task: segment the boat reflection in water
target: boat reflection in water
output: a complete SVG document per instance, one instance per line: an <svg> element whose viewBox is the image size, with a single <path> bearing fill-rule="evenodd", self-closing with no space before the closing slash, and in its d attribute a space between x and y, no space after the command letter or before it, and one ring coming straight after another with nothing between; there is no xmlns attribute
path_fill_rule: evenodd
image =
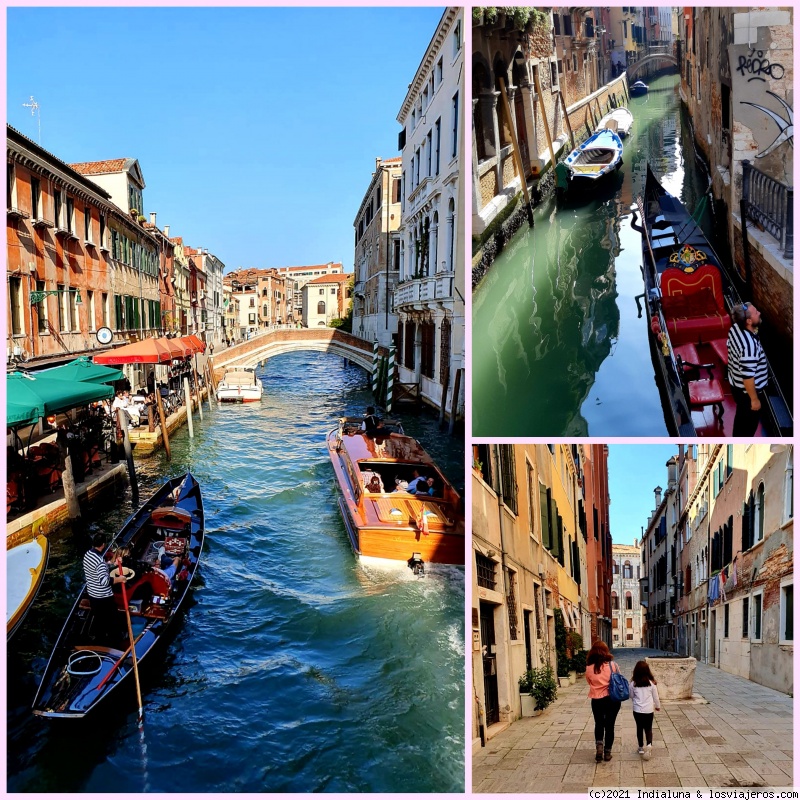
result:
<svg viewBox="0 0 800 800"><path fill-rule="evenodd" d="M400 424L388 420L373 434L367 435L360 418L342 418L338 426L329 433L327 443L340 494L338 503L354 552L363 559L379 559L389 562L404 562L417 573L423 572L425 563L464 564L464 522L461 498L417 440L403 434ZM403 488L419 475L432 480L432 494L417 494ZM419 490L429 487L424 481Z"/></svg>

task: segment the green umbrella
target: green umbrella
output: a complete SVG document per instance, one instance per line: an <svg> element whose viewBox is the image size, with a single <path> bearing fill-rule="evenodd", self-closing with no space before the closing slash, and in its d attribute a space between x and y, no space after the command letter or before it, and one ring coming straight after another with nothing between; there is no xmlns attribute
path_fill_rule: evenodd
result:
<svg viewBox="0 0 800 800"><path fill-rule="evenodd" d="M39 376L61 380L66 380L83 382L106 383L121 380L125 377L124 373L118 369L94 363L90 358L83 356L67 364L35 373Z"/></svg>
<svg viewBox="0 0 800 800"><path fill-rule="evenodd" d="M7 404L7 418L6 423L8 427L16 427L22 425L27 425L35 423L40 417L36 406L30 405L22 405L8 401Z"/></svg>
<svg viewBox="0 0 800 800"><path fill-rule="evenodd" d="M59 380L38 375L16 372L7 375L7 411L10 420L12 412L19 412L20 408L35 411L37 417L53 414L89 404L96 401L112 397L114 393L112 386L84 382Z"/></svg>

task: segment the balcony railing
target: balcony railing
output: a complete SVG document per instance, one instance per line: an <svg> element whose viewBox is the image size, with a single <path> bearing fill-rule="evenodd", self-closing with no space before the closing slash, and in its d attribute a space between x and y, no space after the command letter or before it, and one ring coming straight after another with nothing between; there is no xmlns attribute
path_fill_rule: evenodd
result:
<svg viewBox="0 0 800 800"><path fill-rule="evenodd" d="M431 276L419 278L398 285L395 290L395 308L413 304L447 300L453 299L454 273L446 272Z"/></svg>
<svg viewBox="0 0 800 800"><path fill-rule="evenodd" d="M780 243L785 258L793 259L793 187L789 187L765 174L755 167L747 160L743 160L743 178L742 201L745 215L772 235Z"/></svg>

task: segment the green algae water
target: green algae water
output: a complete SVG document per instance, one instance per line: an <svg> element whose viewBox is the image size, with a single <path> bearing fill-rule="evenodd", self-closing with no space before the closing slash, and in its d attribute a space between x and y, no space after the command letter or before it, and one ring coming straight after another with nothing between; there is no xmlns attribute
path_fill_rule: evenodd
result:
<svg viewBox="0 0 800 800"><path fill-rule="evenodd" d="M195 439L190 441L185 427L173 438L171 465L162 455L137 463L143 500L169 476L191 470L202 486L207 528L199 575L171 642L143 674L144 727L139 731L133 683L98 718L59 724L32 716L30 704L56 638L83 581L79 544L69 531L55 541L41 595L8 648L7 787L10 792L456 792L464 791L464 568L432 565L423 579L415 578L405 565L387 571L361 567L354 556L337 507L333 472L325 446L325 435L343 414L360 414L371 401L366 373L329 355L300 353L273 358L260 373L266 391L263 403L204 408L205 421L195 420ZM463 441L439 432L435 419L423 415L404 418L405 431L420 440L460 492L464 486ZM129 490L93 507L90 532L101 527L115 532L132 510Z"/></svg>
<svg viewBox="0 0 800 800"><path fill-rule="evenodd" d="M623 168L594 191L585 190L563 202L545 201L535 210L535 228L525 225L507 245L473 295L472 366L472 427L474 436L667 436L667 431L647 340L647 319L639 318L635 297L643 291L640 234L631 228L631 206L643 192L647 162L666 188L693 210L707 190L708 180L695 159L693 142L680 110L678 75L654 78L647 95L631 98L629 107L635 119L631 134L624 142ZM708 231L708 217L701 221Z"/></svg>

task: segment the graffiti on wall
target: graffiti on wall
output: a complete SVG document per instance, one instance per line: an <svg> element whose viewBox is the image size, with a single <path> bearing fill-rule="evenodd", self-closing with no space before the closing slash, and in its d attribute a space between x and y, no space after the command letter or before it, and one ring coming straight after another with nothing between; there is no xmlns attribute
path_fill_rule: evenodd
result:
<svg viewBox="0 0 800 800"><path fill-rule="evenodd" d="M770 78L774 80L778 80L782 79L785 73L785 68L780 64L770 62L768 58L765 58L765 51L752 48L748 54L744 55L739 55L736 71L743 76L749 76L747 79L749 83L755 80L766 82L766 78Z"/></svg>
<svg viewBox="0 0 800 800"><path fill-rule="evenodd" d="M755 158L761 158L766 156L772 152L783 143L788 142L793 148L793 108L780 97L767 89L766 93L772 96L779 102L786 112L787 118L785 119L775 112L761 105L747 101L739 101L743 105L748 105L754 107L768 116L778 126L779 132L773 142L760 152L756 154Z"/></svg>

